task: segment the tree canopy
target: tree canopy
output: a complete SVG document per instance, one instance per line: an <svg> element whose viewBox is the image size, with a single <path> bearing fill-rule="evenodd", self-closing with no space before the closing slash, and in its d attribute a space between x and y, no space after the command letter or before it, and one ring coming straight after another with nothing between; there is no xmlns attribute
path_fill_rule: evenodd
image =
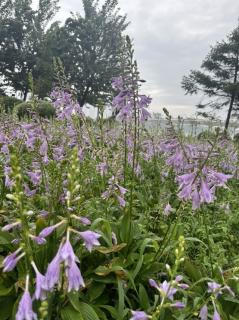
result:
<svg viewBox="0 0 239 320"><path fill-rule="evenodd" d="M0 75L3 80L3 84L12 87L17 91L21 91L23 94L25 99L29 90L28 83L28 77L30 72L34 74L37 68L41 51L45 41L47 26L56 13L58 0L39 0L38 9L34 11L31 6L33 1L29 0L4 0L1 4L4 13L0 20Z"/></svg>
<svg viewBox="0 0 239 320"><path fill-rule="evenodd" d="M122 69L120 61L124 45L124 40L123 33L127 27L126 15L119 15L118 3L117 0L106 0L102 6L98 6L98 1L90 0L83 0L84 10L84 15L78 14L74 14L66 20L65 24L59 31L57 45L58 49L56 55L62 60L68 80L76 92L79 103L83 106L86 102L95 105L98 99L104 99L105 102L108 96L112 93L111 81L113 77L119 75Z"/></svg>
<svg viewBox="0 0 239 320"><path fill-rule="evenodd" d="M82 106L86 103L97 104L98 99L106 100L112 94L111 81L112 77L119 75L122 70L121 58L123 54L124 38L123 33L128 25L126 15L120 15L117 0L107 0L100 6L97 0L83 0L84 14L73 13L61 27L58 22L50 23L56 12L58 0L39 0L38 10L32 10L32 0L3 0L0 5L2 12L0 20L0 79L2 79L2 86L9 86L23 93L25 101L29 88L29 83L28 79L30 72L33 76L34 82L34 93L43 98L49 94L54 82L54 58L60 58L63 64L68 84L76 92L77 98Z"/></svg>
<svg viewBox="0 0 239 320"><path fill-rule="evenodd" d="M184 76L182 82L182 86L185 90L187 94L197 94L201 92L208 97L207 103L200 103L197 107L202 109L208 106L216 110L223 109L227 109L227 115L225 123L225 129L228 128L233 110L237 112L239 105L239 82L238 78L239 66L239 26L233 30L231 34L227 36L226 40L219 42L214 46L211 49L201 66L201 70L192 70L188 76Z"/></svg>

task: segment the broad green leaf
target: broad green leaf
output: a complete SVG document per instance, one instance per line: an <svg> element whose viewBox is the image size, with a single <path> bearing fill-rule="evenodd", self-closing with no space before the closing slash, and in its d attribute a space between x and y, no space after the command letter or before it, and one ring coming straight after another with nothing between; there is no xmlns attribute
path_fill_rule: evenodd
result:
<svg viewBox="0 0 239 320"><path fill-rule="evenodd" d="M123 249L123 248L127 246L127 244L125 243L120 243L122 244L112 246L108 248L109 247L97 247L96 250L97 251L104 254L114 253L119 251Z"/></svg>
<svg viewBox="0 0 239 320"><path fill-rule="evenodd" d="M67 306L61 310L61 316L62 320L85 320L82 316L80 312L75 310L72 306Z"/></svg>

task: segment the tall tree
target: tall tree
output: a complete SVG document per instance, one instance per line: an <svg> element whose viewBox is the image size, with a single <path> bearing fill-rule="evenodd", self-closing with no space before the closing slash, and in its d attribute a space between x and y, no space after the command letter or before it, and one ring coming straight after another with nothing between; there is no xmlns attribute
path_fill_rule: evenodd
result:
<svg viewBox="0 0 239 320"><path fill-rule="evenodd" d="M28 82L28 77L30 72L37 77L37 65L39 62L40 53L45 42L45 37L48 24L53 17L58 8L57 5L58 0L39 0L38 9L34 11L31 6L33 1L29 0L3 0L3 5L5 15L0 20L0 76L3 80L5 85L13 87L17 91L22 91L25 100L29 91Z"/></svg>
<svg viewBox="0 0 239 320"><path fill-rule="evenodd" d="M121 70L120 59L123 49L123 33L128 25L125 15L120 15L117 0L105 0L104 4L100 7L97 0L83 0L84 15L76 14L66 20L64 27L62 27L58 35L58 51L56 55L61 58L64 65L66 74L69 82L76 91L79 103L83 106L85 103L96 104L98 99L106 99L112 93L111 82L112 76L117 76Z"/></svg>
<svg viewBox="0 0 239 320"><path fill-rule="evenodd" d="M239 105L239 26L229 35L228 35L226 40L219 42L211 48L211 51L201 65L201 71L192 70L188 76L184 76L182 82L182 86L185 90L187 94L197 94L200 92L204 93L209 99L205 104L199 103L198 108L204 108L208 106L216 110L223 109L227 109L227 115L225 123L225 128L227 131L233 110L237 110Z"/></svg>

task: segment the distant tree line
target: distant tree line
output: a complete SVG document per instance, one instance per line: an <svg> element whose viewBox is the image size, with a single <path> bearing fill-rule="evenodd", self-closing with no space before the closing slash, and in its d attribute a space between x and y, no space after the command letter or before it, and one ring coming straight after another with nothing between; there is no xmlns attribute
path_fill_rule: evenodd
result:
<svg viewBox="0 0 239 320"><path fill-rule="evenodd" d="M54 59L60 59L64 67L64 71L67 82L75 91L78 101L82 106L86 103L96 104L99 98L105 100L112 94L111 81L112 77L121 74L123 65L121 61L123 56L124 40L124 32L128 26L127 17L120 14L117 0L107 0L100 6L97 0L82 0L84 10L84 14L76 13L67 18L63 25L59 22L52 22L58 10L58 0L39 0L37 10L33 9L31 0L0 0L0 91L2 95L8 86L22 93L24 101L31 90L29 84L29 73L34 77L34 93L41 99L48 96L53 86L57 84L54 69Z"/></svg>

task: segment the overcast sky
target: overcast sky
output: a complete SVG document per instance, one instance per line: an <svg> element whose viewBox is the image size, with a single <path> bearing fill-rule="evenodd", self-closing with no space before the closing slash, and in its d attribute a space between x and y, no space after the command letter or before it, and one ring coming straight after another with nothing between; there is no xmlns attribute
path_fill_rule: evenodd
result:
<svg viewBox="0 0 239 320"><path fill-rule="evenodd" d="M167 107L172 112L174 116L179 115L187 116L195 113L195 109L194 105L199 102L200 97L195 97L185 96L180 84L183 75L187 74L190 70L199 68L202 61L209 51L210 46L221 40L237 26L239 14L239 0L118 0L122 13L128 14L128 19L131 23L128 29L128 33L134 40L135 51L141 75L148 82L144 87L145 93L149 94L153 99L151 110L154 112L161 112L163 106ZM65 20L71 11L82 11L81 0L60 0L61 8L56 19Z"/></svg>

